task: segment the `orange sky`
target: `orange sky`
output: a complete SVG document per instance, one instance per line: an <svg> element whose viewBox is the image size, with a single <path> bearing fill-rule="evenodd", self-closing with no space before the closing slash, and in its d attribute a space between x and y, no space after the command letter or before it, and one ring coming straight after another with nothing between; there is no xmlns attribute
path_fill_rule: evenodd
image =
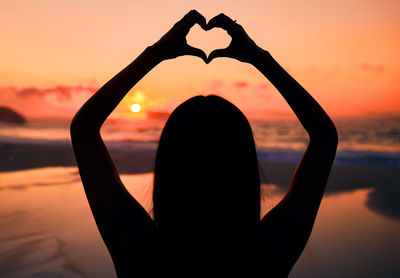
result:
<svg viewBox="0 0 400 278"><path fill-rule="evenodd" d="M390 0L280 1L125 1L90 1L80 0L58 1L1 0L0 5L0 105L9 105L30 116L72 115L89 95L137 56L143 49L157 41L166 31L189 10L195 8L208 19L222 12L237 20L258 45L269 51L322 105L333 116L389 114L400 114L400 7L400 1ZM140 90L145 107L153 109L169 110L182 101L196 94L218 93L230 100L251 117L269 117L289 114L290 110L281 97L265 78L251 66L227 59L218 59L207 65L196 57L183 57L160 64L132 90ZM227 45L230 39L222 30L205 33L196 26L188 36L189 42L208 51ZM118 112L126 112L133 99L128 95Z"/></svg>

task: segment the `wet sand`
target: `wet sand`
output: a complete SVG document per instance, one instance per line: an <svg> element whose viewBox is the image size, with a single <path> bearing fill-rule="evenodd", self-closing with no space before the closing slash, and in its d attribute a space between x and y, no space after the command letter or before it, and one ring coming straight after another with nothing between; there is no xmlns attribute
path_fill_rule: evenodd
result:
<svg viewBox="0 0 400 278"><path fill-rule="evenodd" d="M48 167L28 170L4 172L0 174L0 277L115 277L112 262L98 232L85 196L76 167ZM329 192L324 199L314 227L313 233L305 250L289 277L397 277L400 272L398 261L400 254L400 219L380 213L369 207L367 203L375 189L370 187ZM139 200L147 210L151 210L151 191L152 173L121 176L124 183L135 198ZM263 185L263 204L262 208L264 213L279 201L284 191L284 187L277 185Z"/></svg>

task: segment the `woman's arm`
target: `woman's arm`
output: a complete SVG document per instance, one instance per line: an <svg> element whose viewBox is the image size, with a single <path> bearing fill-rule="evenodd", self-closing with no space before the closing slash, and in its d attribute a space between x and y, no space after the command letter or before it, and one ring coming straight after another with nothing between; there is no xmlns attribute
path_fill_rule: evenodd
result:
<svg viewBox="0 0 400 278"><path fill-rule="evenodd" d="M278 90L285 99L307 132L310 140L306 150L292 178L288 191L281 202L272 209L261 221L264 236L266 252L272 247L274 253L270 253L266 259L270 260L277 269L277 271L284 270L284 274L287 275L303 251L311 233L335 156L338 142L338 136L335 126L329 117L311 95L284 70L268 53L264 52L257 59L255 65L271 82Z"/></svg>
<svg viewBox="0 0 400 278"><path fill-rule="evenodd" d="M152 238L152 220L142 206L132 197L123 184L112 159L100 135L100 129L105 120L131 88L137 82L157 64L151 54L151 49L147 48L139 57L109 81L88 100L76 114L71 123L70 130L72 143L77 163L86 195L98 229L112 257L118 276L123 276L122 273L128 273L127 261L130 256L134 262L140 262L136 268L137 273L145 272L148 267L144 265L145 260L141 260L151 255L144 252L151 249L150 245ZM143 271L139 268L143 266Z"/></svg>
<svg viewBox="0 0 400 278"><path fill-rule="evenodd" d="M103 123L133 86L161 61L184 55L192 55L197 56L205 60L206 56L201 50L188 46L185 38L191 27L196 23L205 26L205 18L195 11L191 11L155 44L147 49L137 58L102 87L85 103L72 120L70 128L72 144L86 195L100 233L110 253L119 276L127 275L131 271L139 277L143 277L148 268L149 257L153 240L153 223L150 217L140 204L131 196L122 183L115 165L100 135L100 129Z"/></svg>
<svg viewBox="0 0 400 278"><path fill-rule="evenodd" d="M261 49L250 39L241 26L237 24L225 15L221 14L208 22L208 29L220 27L226 30L232 37L232 41L227 49L216 50L210 54L208 62L217 57L230 57L253 65L275 86L287 102L309 135L310 141L308 146L292 178L290 186L282 201L271 210L261 221L261 254L264 260L260 263L267 267L266 272L273 272L276 277L286 277L304 249L311 232L320 204L335 155L338 142L338 137L336 129L330 118L308 92L281 67L272 57L269 53Z"/></svg>

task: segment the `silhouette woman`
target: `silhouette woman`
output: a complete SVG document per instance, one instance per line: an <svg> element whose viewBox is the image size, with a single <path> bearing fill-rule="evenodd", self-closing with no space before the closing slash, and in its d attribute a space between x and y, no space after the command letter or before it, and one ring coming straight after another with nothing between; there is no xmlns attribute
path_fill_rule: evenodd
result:
<svg viewBox="0 0 400 278"><path fill-rule="evenodd" d="M149 47L134 61L109 81L81 107L71 123L71 138L78 166L88 201L100 233L110 253L117 273L119 277L286 277L304 249L311 232L335 155L338 141L336 128L328 116L319 105L269 54L254 43L241 26L222 13L206 23L205 17L193 10L186 15L154 45ZM266 215L260 220L260 183L253 135L247 119L234 105L217 96L197 96L186 101L172 113L163 130L160 140L155 162L153 203L154 220L128 192L122 183L112 159L100 135L100 127L122 99L137 82L159 63L183 55L199 56L207 63L218 57L229 57L255 66L278 90L290 106L309 135L309 144L294 174L289 188L283 199ZM207 57L202 50L187 45L185 38L193 24L199 24L205 31L217 27L226 30L233 39L226 49L215 50Z"/></svg>

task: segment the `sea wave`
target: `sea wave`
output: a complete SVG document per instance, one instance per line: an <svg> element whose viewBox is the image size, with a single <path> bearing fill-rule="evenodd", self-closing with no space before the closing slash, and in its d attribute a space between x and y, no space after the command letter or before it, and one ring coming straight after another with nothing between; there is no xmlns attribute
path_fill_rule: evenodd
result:
<svg viewBox="0 0 400 278"><path fill-rule="evenodd" d="M373 151L369 150L339 150L336 154L334 164L339 165L346 165L369 166L392 167L400 167L400 152ZM288 149L272 148L270 149L262 149L257 151L258 159L263 161L290 162L299 162L304 152L305 151L300 150Z"/></svg>
<svg viewBox="0 0 400 278"><path fill-rule="evenodd" d="M337 165L350 165L369 166L392 167L400 167L400 152L379 151L365 150L350 150L342 149L337 152L334 163ZM147 141L131 140L112 140L110 141L105 141L111 152L112 151L118 151L118 153L125 153L128 155L133 152L137 155L140 153L155 153L158 145L158 141L152 140ZM304 150L285 148L258 148L257 151L258 159L261 161L278 162L286 162L295 163L299 162L304 152ZM8 144L33 145L48 146L53 148L57 146L64 147L72 143L68 140L61 139L57 140L40 139L18 138L4 136L0 136L0 147Z"/></svg>

